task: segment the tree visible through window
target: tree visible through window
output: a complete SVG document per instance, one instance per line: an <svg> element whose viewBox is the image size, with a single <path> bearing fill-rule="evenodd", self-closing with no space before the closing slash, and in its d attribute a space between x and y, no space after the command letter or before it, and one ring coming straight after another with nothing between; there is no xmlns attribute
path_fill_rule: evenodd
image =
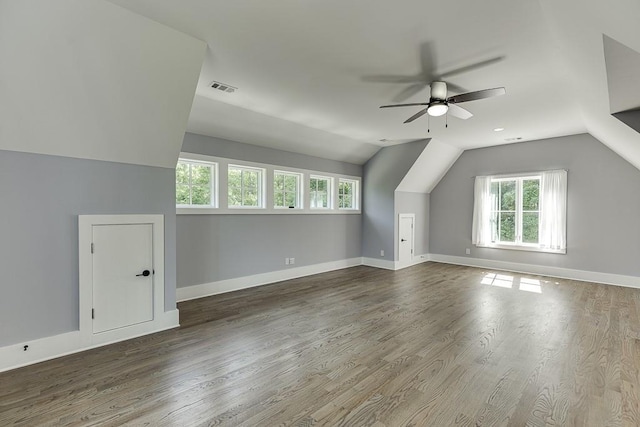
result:
<svg viewBox="0 0 640 427"><path fill-rule="evenodd" d="M491 207L492 242L497 243L528 244L539 244L540 214L540 177L527 177L525 178L515 178L493 179L491 183Z"/></svg>
<svg viewBox="0 0 640 427"><path fill-rule="evenodd" d="M262 207L262 181L263 171L262 169L229 165L228 170L228 207Z"/></svg>
<svg viewBox="0 0 640 427"><path fill-rule="evenodd" d="M313 208L326 208L326 209L330 208L331 178L315 176L310 176L310 207Z"/></svg>
<svg viewBox="0 0 640 427"><path fill-rule="evenodd" d="M358 207L355 205L357 198L357 189L356 184L358 183L354 180L340 179L338 189L338 207L341 209L355 209Z"/></svg>
<svg viewBox="0 0 640 427"><path fill-rule="evenodd" d="M215 164L207 163L191 162L179 160L176 169L176 205L190 205L211 206L215 204L213 191L214 187L215 168Z"/></svg>
<svg viewBox="0 0 640 427"><path fill-rule="evenodd" d="M274 207L279 208L300 208L300 174L296 173L286 172L274 171Z"/></svg>

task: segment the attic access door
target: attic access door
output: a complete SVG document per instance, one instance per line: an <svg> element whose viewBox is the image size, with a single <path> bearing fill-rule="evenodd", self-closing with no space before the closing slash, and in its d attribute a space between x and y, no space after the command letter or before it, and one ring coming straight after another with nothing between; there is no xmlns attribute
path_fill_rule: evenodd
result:
<svg viewBox="0 0 640 427"><path fill-rule="evenodd" d="M164 314L164 215L80 215L78 219L79 231L79 310L80 330L84 345L95 345L129 338L157 330Z"/></svg>
<svg viewBox="0 0 640 427"><path fill-rule="evenodd" d="M99 333L153 320L153 237L151 224L103 224L92 226L92 263L93 270L92 285L93 305L92 309L93 325L93 333Z"/></svg>
<svg viewBox="0 0 640 427"><path fill-rule="evenodd" d="M414 246L414 230L415 214L399 214L398 227L398 259L401 264L407 264L411 262L413 258Z"/></svg>

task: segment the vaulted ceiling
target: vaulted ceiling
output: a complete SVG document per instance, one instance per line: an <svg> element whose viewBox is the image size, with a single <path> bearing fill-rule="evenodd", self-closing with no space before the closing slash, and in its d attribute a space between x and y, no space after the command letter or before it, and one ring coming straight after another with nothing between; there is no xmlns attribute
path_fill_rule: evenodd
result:
<svg viewBox="0 0 640 427"><path fill-rule="evenodd" d="M366 161L380 146L432 136L460 150L500 144L517 137L524 141L588 131L638 167L640 163L640 135L610 116L603 42L603 33L632 49L640 52L640 3L635 0L619 0L612 3L595 0L505 0L440 2L419 0L372 0L304 2L293 0L270 2L258 0L222 1L194 0L111 0L120 5L206 42L208 47L188 125L188 131L358 163ZM420 108L378 109L415 89L409 84L384 82L386 76L417 76L426 68L439 75L498 57L502 60L451 75L445 78L461 92L504 86L507 92L505 96L463 104L475 116L465 121L450 117L446 129L444 117L427 120L426 116L407 125L402 122ZM232 94L209 88L214 79L239 88ZM420 102L429 97L429 90L425 85L405 102ZM500 133L492 130L499 127L506 129Z"/></svg>

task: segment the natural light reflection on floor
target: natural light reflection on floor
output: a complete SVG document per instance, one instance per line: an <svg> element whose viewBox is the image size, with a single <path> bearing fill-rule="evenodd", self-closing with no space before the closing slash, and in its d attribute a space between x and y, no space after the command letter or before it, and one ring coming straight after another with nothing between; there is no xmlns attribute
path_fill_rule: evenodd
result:
<svg viewBox="0 0 640 427"><path fill-rule="evenodd" d="M522 291L542 294L542 286L540 280L527 278L515 278L509 275L492 273L487 273L482 279L480 284L505 288L514 288L514 284L518 284L518 289Z"/></svg>
<svg viewBox="0 0 640 427"><path fill-rule="evenodd" d="M519 289L523 291L531 292L536 293L542 293L540 281L536 279L522 278L520 278L520 284Z"/></svg>

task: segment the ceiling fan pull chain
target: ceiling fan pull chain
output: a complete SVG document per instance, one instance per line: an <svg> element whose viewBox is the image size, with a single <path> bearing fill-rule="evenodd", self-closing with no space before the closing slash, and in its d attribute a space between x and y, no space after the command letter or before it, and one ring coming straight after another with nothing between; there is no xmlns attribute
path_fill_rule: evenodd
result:
<svg viewBox="0 0 640 427"><path fill-rule="evenodd" d="M448 112L445 116L445 128L448 128Z"/></svg>
<svg viewBox="0 0 640 427"><path fill-rule="evenodd" d="M430 115L427 115L428 121L428 131L426 132L430 133Z"/></svg>

